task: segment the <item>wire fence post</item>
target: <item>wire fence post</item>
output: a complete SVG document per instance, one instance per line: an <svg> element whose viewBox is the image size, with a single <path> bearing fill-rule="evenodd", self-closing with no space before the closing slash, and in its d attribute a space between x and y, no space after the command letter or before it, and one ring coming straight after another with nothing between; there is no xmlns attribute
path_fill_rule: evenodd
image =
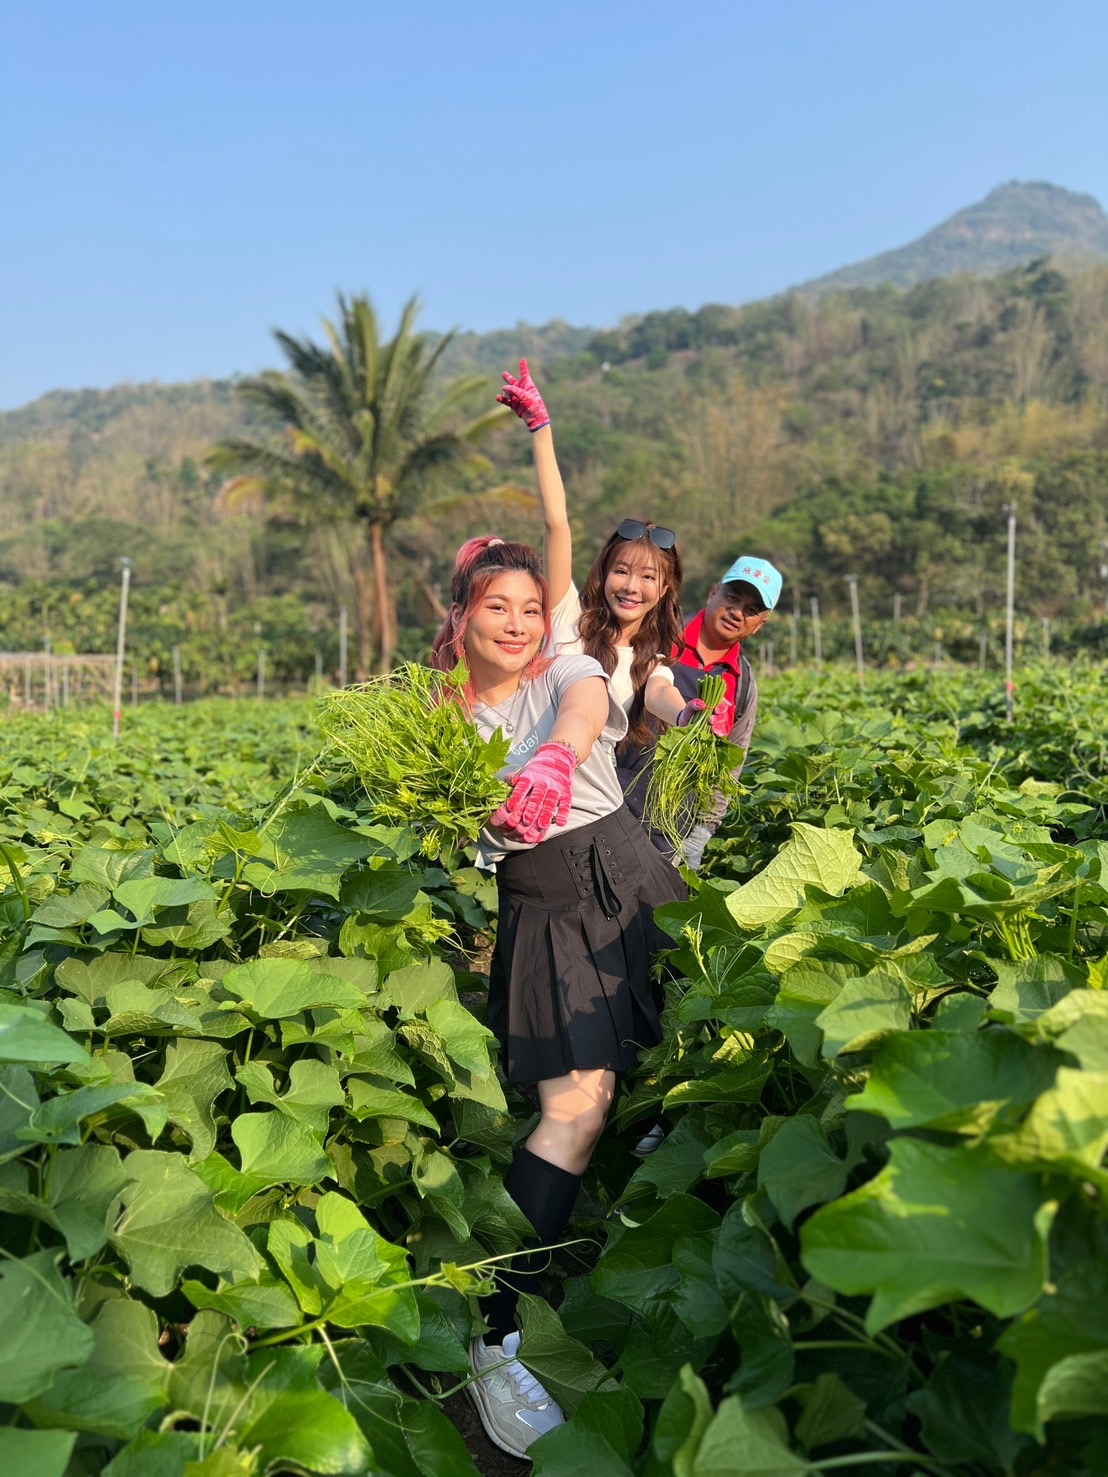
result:
<svg viewBox="0 0 1108 1477"><path fill-rule="evenodd" d="M1042 634L1043 657L1044 661L1049 660L1050 656L1050 618L1046 616L1041 618Z"/></svg>
<svg viewBox="0 0 1108 1477"><path fill-rule="evenodd" d="M822 671L823 660L822 655L822 642L819 603L818 597L812 596L810 600L810 607L813 630L814 654L814 660L817 671Z"/></svg>
<svg viewBox="0 0 1108 1477"><path fill-rule="evenodd" d="M893 622L899 622L901 618L902 602L902 594L898 592L893 595Z"/></svg>
<svg viewBox="0 0 1108 1477"><path fill-rule="evenodd" d="M979 665L981 670L984 671L987 665L988 645L988 636L987 632L981 632L978 639L979 645Z"/></svg>
<svg viewBox="0 0 1108 1477"><path fill-rule="evenodd" d="M179 707L183 703L182 676L180 650L179 645L175 644L172 649L175 705Z"/></svg>
<svg viewBox="0 0 1108 1477"><path fill-rule="evenodd" d="M859 688L864 689L864 658L858 594L857 590L858 580L857 574L844 576L850 588L850 593L855 652Z"/></svg>
<svg viewBox="0 0 1108 1477"><path fill-rule="evenodd" d="M117 637L117 645L113 689L113 738L118 739L120 734L123 668L126 638L126 627L128 596L131 573L131 559L124 557L121 562L122 566L121 585Z"/></svg>
<svg viewBox="0 0 1108 1477"><path fill-rule="evenodd" d="M322 684L323 670L323 655L321 650L317 648L314 654L314 667L315 683L318 688Z"/></svg>
<svg viewBox="0 0 1108 1477"><path fill-rule="evenodd" d="M798 638L799 616L798 609L795 604L790 616L790 667L796 668L798 660Z"/></svg>
<svg viewBox="0 0 1108 1477"><path fill-rule="evenodd" d="M345 688L347 684L347 662L348 624L347 607L345 603L340 606L339 617L339 688Z"/></svg>
<svg viewBox="0 0 1108 1477"><path fill-rule="evenodd" d="M1006 601L1005 668L1006 715L1008 724L1014 723L1014 696L1013 673L1014 630L1015 543L1016 539L1016 509L1014 504L1007 503L1004 508L1007 515L1007 578Z"/></svg>

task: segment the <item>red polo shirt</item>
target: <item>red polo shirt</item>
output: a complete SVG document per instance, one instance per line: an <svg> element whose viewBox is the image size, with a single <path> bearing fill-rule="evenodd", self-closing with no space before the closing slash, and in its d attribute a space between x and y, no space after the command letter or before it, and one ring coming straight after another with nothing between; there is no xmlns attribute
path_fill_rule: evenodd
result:
<svg viewBox="0 0 1108 1477"><path fill-rule="evenodd" d="M674 645L670 656L677 664L715 673L723 677L726 685L726 695L733 708L736 703L740 671L741 645L738 641L716 663L707 664L699 652L699 645L705 613L702 609L685 627L681 641Z"/></svg>

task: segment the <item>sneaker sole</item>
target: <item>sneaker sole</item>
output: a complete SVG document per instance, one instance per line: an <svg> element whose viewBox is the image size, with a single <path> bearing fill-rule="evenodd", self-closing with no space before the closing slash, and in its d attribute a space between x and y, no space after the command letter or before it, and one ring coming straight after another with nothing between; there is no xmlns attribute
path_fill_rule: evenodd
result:
<svg viewBox="0 0 1108 1477"><path fill-rule="evenodd" d="M464 1388L474 1405L484 1431L489 1440L503 1452L519 1460L527 1462L533 1461L525 1451L520 1451L508 1445L495 1429L485 1402L484 1392L479 1380L475 1380Z"/></svg>
<svg viewBox="0 0 1108 1477"><path fill-rule="evenodd" d="M641 1161L648 1159L658 1152L665 1140L664 1136L655 1142L651 1142L644 1147L642 1140L630 1150L631 1155Z"/></svg>

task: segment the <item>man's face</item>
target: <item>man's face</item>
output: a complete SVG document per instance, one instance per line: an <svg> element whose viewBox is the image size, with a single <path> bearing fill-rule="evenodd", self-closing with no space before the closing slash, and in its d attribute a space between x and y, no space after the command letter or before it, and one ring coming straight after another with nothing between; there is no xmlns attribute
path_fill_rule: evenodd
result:
<svg viewBox="0 0 1108 1477"><path fill-rule="evenodd" d="M759 633L770 615L759 592L753 585L743 581L734 581L727 584L713 586L705 607L703 628L703 636L707 645L716 649L733 645L737 641L746 641Z"/></svg>

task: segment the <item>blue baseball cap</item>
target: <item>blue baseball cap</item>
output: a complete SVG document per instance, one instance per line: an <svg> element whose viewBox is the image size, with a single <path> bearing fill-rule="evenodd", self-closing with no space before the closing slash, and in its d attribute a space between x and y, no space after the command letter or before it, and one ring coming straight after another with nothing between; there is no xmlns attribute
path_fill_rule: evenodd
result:
<svg viewBox="0 0 1108 1477"><path fill-rule="evenodd" d="M780 572L765 559L752 556L740 556L726 571L719 582L723 585L735 582L745 582L756 588L768 610L774 609L780 597L783 582Z"/></svg>

